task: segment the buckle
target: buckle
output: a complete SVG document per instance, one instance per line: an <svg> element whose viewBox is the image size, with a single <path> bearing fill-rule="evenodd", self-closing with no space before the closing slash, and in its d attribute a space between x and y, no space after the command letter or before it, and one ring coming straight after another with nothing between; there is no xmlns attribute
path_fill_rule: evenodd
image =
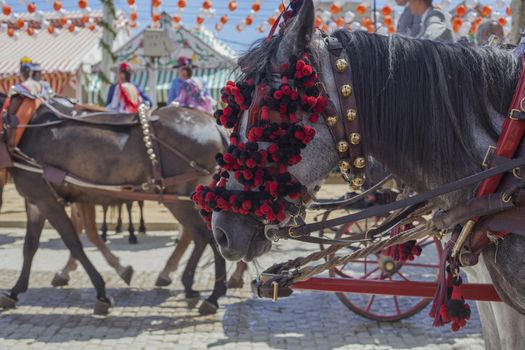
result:
<svg viewBox="0 0 525 350"><path fill-rule="evenodd" d="M489 157L492 153L492 152L496 150L496 147L491 145L489 145L487 149L486 153L482 162L482 167L485 169L489 168L489 164L487 162Z"/></svg>

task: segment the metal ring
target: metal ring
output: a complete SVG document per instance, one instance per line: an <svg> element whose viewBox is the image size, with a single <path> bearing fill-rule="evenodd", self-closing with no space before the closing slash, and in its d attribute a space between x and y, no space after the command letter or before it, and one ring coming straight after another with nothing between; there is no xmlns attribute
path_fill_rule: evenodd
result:
<svg viewBox="0 0 525 350"><path fill-rule="evenodd" d="M512 194L503 193L501 199L504 203L508 203L510 202L512 198Z"/></svg>
<svg viewBox="0 0 525 350"><path fill-rule="evenodd" d="M524 179L523 178L520 174L519 176L519 168L513 168L512 172L513 176L520 180Z"/></svg>
<svg viewBox="0 0 525 350"><path fill-rule="evenodd" d="M288 231L288 236L295 239L295 238L299 238L302 236L300 235L295 235L292 233L293 231L296 227L291 226Z"/></svg>
<svg viewBox="0 0 525 350"><path fill-rule="evenodd" d="M525 111L525 105L524 107L525 98L525 97L521 99L520 103L520 107L522 111Z"/></svg>

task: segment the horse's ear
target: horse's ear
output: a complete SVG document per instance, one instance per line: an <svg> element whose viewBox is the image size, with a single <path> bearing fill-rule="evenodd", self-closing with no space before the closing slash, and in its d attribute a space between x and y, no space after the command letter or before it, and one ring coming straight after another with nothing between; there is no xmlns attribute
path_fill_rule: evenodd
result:
<svg viewBox="0 0 525 350"><path fill-rule="evenodd" d="M281 44L279 45L278 56L279 61L286 62L289 60L290 55L297 54L304 51L311 41L314 28L315 11L314 8L313 0L296 0L302 2L297 14L294 17L284 32Z"/></svg>

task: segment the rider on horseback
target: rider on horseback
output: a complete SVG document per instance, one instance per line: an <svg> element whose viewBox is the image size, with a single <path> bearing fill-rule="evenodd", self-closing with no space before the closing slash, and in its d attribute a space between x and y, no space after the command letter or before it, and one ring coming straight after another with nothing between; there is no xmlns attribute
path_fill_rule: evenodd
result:
<svg viewBox="0 0 525 350"><path fill-rule="evenodd" d="M152 102L148 96L135 84L131 82L131 75L132 71L131 67L126 61L120 64L119 70L118 83L112 84L108 92L107 102L106 104L108 109L116 112L133 113L137 113L140 104L144 103L150 107L152 106Z"/></svg>

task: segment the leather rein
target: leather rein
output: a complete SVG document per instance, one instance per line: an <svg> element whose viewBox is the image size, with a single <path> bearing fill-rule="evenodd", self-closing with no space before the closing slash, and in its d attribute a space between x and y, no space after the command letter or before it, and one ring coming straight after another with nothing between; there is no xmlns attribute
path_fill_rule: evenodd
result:
<svg viewBox="0 0 525 350"><path fill-rule="evenodd" d="M350 244L356 242L369 241L388 232L400 222L419 209L425 208L429 201L438 197L466 187L476 185L481 181L521 167L525 166L525 157L502 161L494 167L441 186L432 190L390 203L376 206L348 215L329 220L307 224L303 222L298 224L297 220L293 220L294 226L264 225L264 234L268 240L290 239L319 244ZM352 83L352 75L348 59L339 40L331 36L325 36L324 41L330 54L330 61L338 95L336 99L329 96L322 83L318 84L323 94L328 98L329 106L323 114L324 120L330 131L340 158L339 169L344 179L349 182L352 189L358 190L364 185L365 179L364 171L366 163L362 148L358 114ZM325 229L376 216L385 216L396 210L401 211L383 224L364 233L355 235L347 239L329 239L311 236L312 233ZM341 201L323 203L315 201L312 205L312 209L326 209L331 210L343 208L360 200L384 183L385 179L357 196ZM474 204L489 202L492 209L504 210L515 207L514 200L503 200L509 198L509 194L502 192L474 199ZM338 115L334 100L338 102L343 116ZM444 218L439 218L441 223L447 222L446 214ZM491 209L484 210L485 215L490 215ZM450 227L442 225L436 229L446 229ZM302 206L305 201L300 201Z"/></svg>

